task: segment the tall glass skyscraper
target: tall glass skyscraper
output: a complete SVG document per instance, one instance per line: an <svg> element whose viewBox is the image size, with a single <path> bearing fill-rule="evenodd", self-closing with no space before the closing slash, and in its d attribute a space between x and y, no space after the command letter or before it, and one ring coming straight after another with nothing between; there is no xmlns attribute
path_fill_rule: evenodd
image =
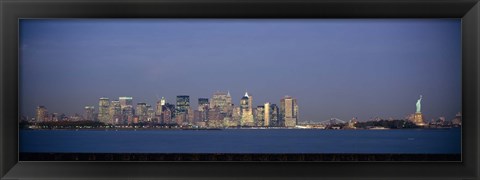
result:
<svg viewBox="0 0 480 180"><path fill-rule="evenodd" d="M190 106L189 96L187 95L180 95L176 97L176 115L183 114L187 113Z"/></svg>
<svg viewBox="0 0 480 180"><path fill-rule="evenodd" d="M198 101L198 111L203 111L208 110L210 104L209 103L209 99L207 98L199 98Z"/></svg>
<svg viewBox="0 0 480 180"><path fill-rule="evenodd" d="M247 91L243 97L242 97L240 102L241 116L241 122L240 122L242 126L255 126L254 122L253 113L252 107L253 97L248 95Z"/></svg>
<svg viewBox="0 0 480 180"><path fill-rule="evenodd" d="M140 122L142 122L146 120L147 114L147 104L145 103L137 103L137 105L135 111L135 115L138 117Z"/></svg>
<svg viewBox="0 0 480 180"><path fill-rule="evenodd" d="M295 127L297 123L298 106L297 101L296 99L289 96L285 96L285 97L281 99L280 106L280 112L282 121L284 122L286 127Z"/></svg>
<svg viewBox="0 0 480 180"><path fill-rule="evenodd" d="M222 92L218 91L214 93L210 102L210 108L220 107L219 108L221 112L222 113L231 114L231 112L233 108L231 107L232 105L232 100L231 96L229 92Z"/></svg>
<svg viewBox="0 0 480 180"><path fill-rule="evenodd" d="M131 97L119 97L119 100L121 108L123 109L127 106L133 106L133 98Z"/></svg>
<svg viewBox="0 0 480 180"><path fill-rule="evenodd" d="M95 120L94 114L95 112L95 107L93 106L85 106L84 109L84 120L91 120L91 121Z"/></svg>
<svg viewBox="0 0 480 180"><path fill-rule="evenodd" d="M121 122L122 122L122 111L121 106L119 101L111 101L109 109L109 112L111 120L110 122L113 124L117 124Z"/></svg>
<svg viewBox="0 0 480 180"><path fill-rule="evenodd" d="M47 108L44 106L38 106L36 109L36 121L39 122L45 121L46 118L48 113Z"/></svg>
<svg viewBox="0 0 480 180"><path fill-rule="evenodd" d="M109 114L109 109L110 103L109 98L107 98L103 97L99 99L99 103L98 120L101 122L105 123L109 123L110 119Z"/></svg>

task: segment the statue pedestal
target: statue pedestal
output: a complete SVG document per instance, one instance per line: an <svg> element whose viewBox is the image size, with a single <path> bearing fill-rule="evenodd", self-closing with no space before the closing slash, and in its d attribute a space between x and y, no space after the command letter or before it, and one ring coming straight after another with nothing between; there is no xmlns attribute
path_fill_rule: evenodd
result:
<svg viewBox="0 0 480 180"><path fill-rule="evenodd" d="M416 112L414 116L414 123L418 126L424 126L425 124L423 118L423 114L420 112Z"/></svg>

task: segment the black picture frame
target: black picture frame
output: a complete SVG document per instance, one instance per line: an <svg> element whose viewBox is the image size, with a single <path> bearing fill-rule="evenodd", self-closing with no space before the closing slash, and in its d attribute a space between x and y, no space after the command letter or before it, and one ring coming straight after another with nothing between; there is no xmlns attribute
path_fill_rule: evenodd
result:
<svg viewBox="0 0 480 180"><path fill-rule="evenodd" d="M127 0L98 1L90 0L40 0L36 1L26 0L0 0L1 33L0 90L0 178L5 179L63 179L70 178L81 179L110 178L115 179L126 178L130 179L155 178L210 179L238 178L243 179L321 179L465 179L476 179L480 177L479 171L480 153L479 132L480 128L479 117L479 110L480 28L480 4L478 0L336 0L302 0L298 1L282 0L162 0L145 0L141 1ZM18 18L462 18L462 113L463 117L462 142L462 162L171 162L18 162L18 38Z"/></svg>

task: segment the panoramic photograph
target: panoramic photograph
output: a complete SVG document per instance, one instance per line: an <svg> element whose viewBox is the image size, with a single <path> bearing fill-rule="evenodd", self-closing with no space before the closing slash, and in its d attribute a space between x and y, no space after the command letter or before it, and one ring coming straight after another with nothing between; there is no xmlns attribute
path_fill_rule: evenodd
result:
<svg viewBox="0 0 480 180"><path fill-rule="evenodd" d="M160 161L164 160L247 161L267 160L294 161L461 161L462 143L462 92L461 19L19 19L19 161Z"/></svg>

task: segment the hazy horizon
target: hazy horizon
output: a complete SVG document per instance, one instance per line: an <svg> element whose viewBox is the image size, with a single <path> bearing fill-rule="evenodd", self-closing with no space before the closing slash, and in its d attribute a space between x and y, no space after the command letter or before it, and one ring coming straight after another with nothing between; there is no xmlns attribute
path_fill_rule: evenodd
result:
<svg viewBox="0 0 480 180"><path fill-rule="evenodd" d="M299 121L322 121L334 117L345 120L355 117L362 121L377 117L399 119L415 112L415 102L423 94L422 111L426 120L443 116L450 121L461 108L461 19L319 19L315 20L271 19L231 19L227 20L201 19L50 19L20 19L20 115L33 116L37 105L45 105L49 112L72 114L76 113L83 114L83 106L93 105L98 113L98 99L103 96L114 100L121 96L132 96L134 103L145 102L155 107L157 98L165 97L169 103L175 104L175 95L190 95L190 105L196 109L198 98L210 98L215 91L229 91L236 106L246 91L253 96L253 107L269 102L279 105L281 98L287 95L297 98L299 109Z"/></svg>

